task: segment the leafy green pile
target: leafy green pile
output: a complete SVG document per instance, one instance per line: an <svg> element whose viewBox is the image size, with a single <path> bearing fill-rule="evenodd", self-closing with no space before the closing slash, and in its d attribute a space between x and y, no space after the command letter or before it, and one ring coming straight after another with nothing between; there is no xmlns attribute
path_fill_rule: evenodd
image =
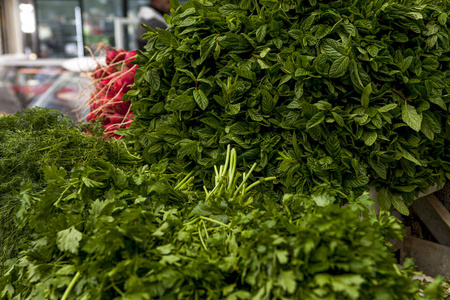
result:
<svg viewBox="0 0 450 300"><path fill-rule="evenodd" d="M87 162L100 159L113 162L117 165L136 162L135 158L128 154L124 147L94 136L87 136L73 122L70 118L57 111L44 108L34 108L26 111L0 117L0 238L2 242L0 248L0 264L17 250L16 248L22 239L27 239L26 228L22 231L18 231L14 216L21 196L18 190L22 185L22 191L32 189L37 192L45 186L44 175L41 168L50 165L61 167L69 171L75 166L83 165Z"/></svg>
<svg viewBox="0 0 450 300"><path fill-rule="evenodd" d="M341 209L333 203L334 197L327 195L317 199L301 195L286 195L281 205L270 195L259 201L253 200L253 184L249 184L242 195L239 188L248 176L237 173L232 162L219 169L215 188L207 193L189 189L191 177L180 178L167 174L168 161L164 160L149 167L145 166L131 172L126 172L104 161L91 162L84 166L77 166L70 174L62 168L48 166L43 169L48 186L40 193L24 192L22 199L20 224L27 223L33 232L33 238L16 258L8 261L8 270L0 279L1 298L40 299L299 299L423 299L441 299L440 278L424 290L424 296L419 296L420 282L410 279L414 272L409 260L400 271L395 264L395 257L386 243L387 238L399 238L403 232L397 220L388 214L377 217L365 207L371 203L366 193L357 199L349 195L348 200L351 204ZM228 173L243 180L227 181Z"/></svg>
<svg viewBox="0 0 450 300"><path fill-rule="evenodd" d="M339 1L294 0L286 1L262 0L255 1L215 0L208 1L192 0L181 6L174 0L171 4L172 15L169 30L150 30L144 36L148 43L135 62L141 66L137 71L134 89L123 98L131 101L136 117L128 134L130 143L150 164L169 157L171 170L194 169L197 178L207 179L211 168L224 158L226 144L230 144L238 150L238 165L242 171L248 163L257 162L256 173L265 176L276 176L283 187L275 190L297 193L313 193L315 187L324 183L348 191L364 191L369 183L380 190L379 204L385 209L394 207L403 213L408 213L405 203L410 204L419 191L426 192L430 186L450 178L449 151L445 151L450 138L449 95L449 56L448 1L389 1L385 0Z"/></svg>

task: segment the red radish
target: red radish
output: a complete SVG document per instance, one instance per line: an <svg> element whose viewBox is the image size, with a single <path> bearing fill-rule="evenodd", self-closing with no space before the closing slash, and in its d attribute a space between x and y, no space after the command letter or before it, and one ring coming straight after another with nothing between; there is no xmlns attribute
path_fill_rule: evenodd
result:
<svg viewBox="0 0 450 300"><path fill-rule="evenodd" d="M134 82L135 71L133 70L126 72L122 77L121 76L123 84L126 86L133 84Z"/></svg>
<svg viewBox="0 0 450 300"><path fill-rule="evenodd" d="M126 55L125 57L125 61L126 65L130 68L133 66L132 62L132 60L133 62L137 55L137 52L135 51L129 51Z"/></svg>
<svg viewBox="0 0 450 300"><path fill-rule="evenodd" d="M113 107L114 111L115 111L119 114L123 115L127 114L131 105L131 102L127 101L129 102L123 102L119 104L117 104Z"/></svg>
<svg viewBox="0 0 450 300"><path fill-rule="evenodd" d="M114 50L107 50L106 53L106 64L109 65L114 62L118 53L118 51Z"/></svg>
<svg viewBox="0 0 450 300"><path fill-rule="evenodd" d="M98 118L98 115L96 113L92 112L88 113L88 114L86 118L88 122L89 121L94 120Z"/></svg>
<svg viewBox="0 0 450 300"><path fill-rule="evenodd" d="M110 120L110 123L113 124L121 123L123 120L125 116L123 115L121 115L117 113L113 114L111 114L106 116L107 119Z"/></svg>
<svg viewBox="0 0 450 300"><path fill-rule="evenodd" d="M123 49L120 49L117 54L116 59L115 57L115 62L117 62L122 61L126 59L127 51Z"/></svg>
<svg viewBox="0 0 450 300"><path fill-rule="evenodd" d="M113 50L106 50L106 66L99 66L93 72L91 77L95 79L96 87L96 91L91 95L91 99L88 101L91 111L87 117L88 122L97 119L100 119L105 130L105 137L119 139L123 137L114 133L118 128L128 128L133 120L134 116L130 110L131 106L131 101L123 102L123 94L130 90L129 86L133 84L136 71L139 66L132 63L138 55L136 51L127 51L123 49Z"/></svg>
<svg viewBox="0 0 450 300"><path fill-rule="evenodd" d="M117 92L124 92L122 91L123 83L122 78L120 77L116 78L114 78L114 91Z"/></svg>
<svg viewBox="0 0 450 300"><path fill-rule="evenodd" d="M98 68L93 71L93 77L97 79L101 79L109 76L112 74L117 72L117 68L114 66L110 66L106 67L102 66L99 66Z"/></svg>

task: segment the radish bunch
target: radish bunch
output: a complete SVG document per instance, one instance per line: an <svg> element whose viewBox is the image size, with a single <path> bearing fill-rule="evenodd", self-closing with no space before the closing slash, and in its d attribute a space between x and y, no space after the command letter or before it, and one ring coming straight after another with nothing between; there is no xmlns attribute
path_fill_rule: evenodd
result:
<svg viewBox="0 0 450 300"><path fill-rule="evenodd" d="M132 122L133 114L130 108L131 103L122 101L123 95L130 90L130 85L134 83L134 75L138 66L131 63L137 55L136 51L117 50L111 49L106 49L106 65L100 65L92 72L91 77L95 86L95 90L91 95L89 102L90 111L87 116L88 122L100 119L105 132L104 136L119 139L122 137L115 132L120 128L128 128Z"/></svg>

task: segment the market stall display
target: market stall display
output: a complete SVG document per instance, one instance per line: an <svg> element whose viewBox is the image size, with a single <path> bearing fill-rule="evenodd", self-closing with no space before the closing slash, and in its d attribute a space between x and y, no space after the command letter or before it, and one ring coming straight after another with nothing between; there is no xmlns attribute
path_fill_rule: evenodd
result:
<svg viewBox="0 0 450 300"><path fill-rule="evenodd" d="M213 1L191 0L182 5L172 0L168 30L147 28L145 51L130 52L107 49L106 60L91 73L95 90L88 102L91 111L86 124L78 128L57 112L37 109L0 119L0 134L9 137L26 133L30 138L41 131L57 142L46 145L37 139L37 151L24 151L23 160L33 160L34 172L28 173L28 168L12 169L8 178L24 181L0 202L1 235L8 243L0 259L0 293L4 298L89 299L444 299L444 278L438 275L432 283L415 280L414 263L408 258L399 266L390 241L404 237L402 223L390 213L394 210L406 215L416 196L450 179L450 157L446 148L450 139L448 63L448 12L450 7L448 2L330 1ZM10 170L11 157L0 153L0 169ZM369 187L376 188L379 210L374 210ZM83 143L95 143L85 151L75 149ZM72 134L53 136L62 127ZM56 146L59 159L50 160Z"/></svg>

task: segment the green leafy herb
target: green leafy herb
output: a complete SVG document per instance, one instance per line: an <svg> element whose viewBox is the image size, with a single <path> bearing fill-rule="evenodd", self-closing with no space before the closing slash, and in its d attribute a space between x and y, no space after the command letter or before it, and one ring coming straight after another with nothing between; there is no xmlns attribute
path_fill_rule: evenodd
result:
<svg viewBox="0 0 450 300"><path fill-rule="evenodd" d="M213 166L222 160L228 143L236 148L238 169L242 171L249 164L257 163L253 176L276 177L274 192L311 193L318 184L329 183L347 193L350 189L358 193L368 189L369 184L392 194L385 202L391 204L398 195L407 205L421 192L450 178L449 151L445 151L450 135L448 63L450 46L448 37L450 33L447 23L448 2L396 2L367 0L363 1L291 1L280 3L268 1L190 1L173 9L169 30L150 31L142 36L149 42L135 61L141 67L133 89L125 98L131 101L136 117L128 136L128 142L149 164L168 157L171 169L195 170L196 184L213 187L206 179ZM392 186L417 186L408 192L390 188ZM336 136L339 141L333 154L328 146ZM170 139L165 136L168 131L177 131Z"/></svg>

